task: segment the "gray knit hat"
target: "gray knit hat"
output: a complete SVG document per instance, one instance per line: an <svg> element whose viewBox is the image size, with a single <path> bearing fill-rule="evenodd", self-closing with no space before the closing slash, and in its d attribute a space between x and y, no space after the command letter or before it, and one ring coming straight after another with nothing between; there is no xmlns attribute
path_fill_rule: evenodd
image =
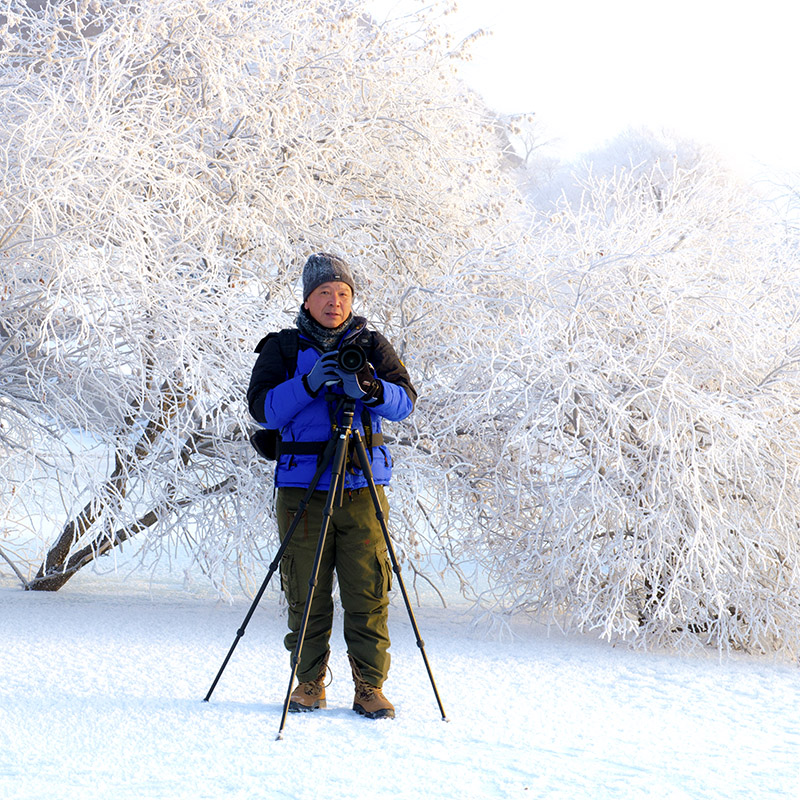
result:
<svg viewBox="0 0 800 800"><path fill-rule="evenodd" d="M355 284L348 265L341 257L323 252L311 255L307 260L303 269L303 301L319 286L324 283L334 281L341 281L350 286L351 290L355 295Z"/></svg>

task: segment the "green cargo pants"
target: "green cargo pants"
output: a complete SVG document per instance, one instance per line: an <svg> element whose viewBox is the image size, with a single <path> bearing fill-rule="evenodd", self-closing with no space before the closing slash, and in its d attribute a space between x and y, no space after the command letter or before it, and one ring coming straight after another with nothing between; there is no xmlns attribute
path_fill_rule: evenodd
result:
<svg viewBox="0 0 800 800"><path fill-rule="evenodd" d="M369 491L365 489L344 492L342 507L334 507L327 534L297 674L299 682L314 680L328 651L333 619L333 578L335 569L344 614L343 629L347 650L367 683L380 687L386 679L390 663L388 625L388 593L391 587L391 566L382 532ZM282 587L288 603L288 633L284 641L286 648L292 653L297 644L328 492L315 490L283 556L280 567ZM276 505L279 532L282 541L306 492L300 488L283 487L278 490ZM383 514L388 520L388 505L382 486L376 486Z"/></svg>

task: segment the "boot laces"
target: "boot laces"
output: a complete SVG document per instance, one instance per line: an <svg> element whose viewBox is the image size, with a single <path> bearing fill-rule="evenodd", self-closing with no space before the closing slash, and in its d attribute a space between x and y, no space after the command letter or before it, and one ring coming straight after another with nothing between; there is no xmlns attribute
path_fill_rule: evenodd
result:
<svg viewBox="0 0 800 800"><path fill-rule="evenodd" d="M333 676L332 669L326 663L326 667L324 675L320 678L318 678L318 682L321 684L322 688L326 688L331 684L333 680ZM327 684L325 681L327 678Z"/></svg>
<svg viewBox="0 0 800 800"><path fill-rule="evenodd" d="M324 673L322 673L315 678L304 682L300 682L297 688L302 690L305 694L310 695L320 692L331 684L333 679L333 674L331 668L326 664Z"/></svg>
<svg viewBox="0 0 800 800"><path fill-rule="evenodd" d="M368 700L374 697L383 697L382 691L377 687L361 682L358 683L357 690L359 696Z"/></svg>

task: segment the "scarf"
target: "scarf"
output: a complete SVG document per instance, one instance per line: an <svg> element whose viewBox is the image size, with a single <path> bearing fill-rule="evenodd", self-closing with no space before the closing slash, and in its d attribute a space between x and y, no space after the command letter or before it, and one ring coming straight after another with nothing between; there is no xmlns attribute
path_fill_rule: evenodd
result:
<svg viewBox="0 0 800 800"><path fill-rule="evenodd" d="M323 352L335 350L341 338L350 325L353 319L352 312L341 325L335 328L326 328L313 319L305 307L301 306L296 322L299 332L320 346Z"/></svg>

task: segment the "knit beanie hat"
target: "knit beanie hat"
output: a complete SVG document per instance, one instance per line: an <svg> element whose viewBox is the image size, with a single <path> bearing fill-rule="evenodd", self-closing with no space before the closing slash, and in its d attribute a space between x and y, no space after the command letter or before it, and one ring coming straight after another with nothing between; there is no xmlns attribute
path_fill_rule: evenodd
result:
<svg viewBox="0 0 800 800"><path fill-rule="evenodd" d="M355 291L355 284L348 265L343 259L335 255L322 252L310 256L305 263L303 270L303 301L319 286L324 283L334 281L340 281L349 285L354 295Z"/></svg>

